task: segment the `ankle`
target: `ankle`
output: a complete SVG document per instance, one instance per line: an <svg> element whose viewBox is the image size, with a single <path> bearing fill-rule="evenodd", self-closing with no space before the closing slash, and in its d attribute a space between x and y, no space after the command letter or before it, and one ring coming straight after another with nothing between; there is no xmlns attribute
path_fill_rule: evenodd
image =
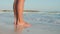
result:
<svg viewBox="0 0 60 34"><path fill-rule="evenodd" d="M18 24L24 24L24 21L22 20L19 21L18 19Z"/></svg>

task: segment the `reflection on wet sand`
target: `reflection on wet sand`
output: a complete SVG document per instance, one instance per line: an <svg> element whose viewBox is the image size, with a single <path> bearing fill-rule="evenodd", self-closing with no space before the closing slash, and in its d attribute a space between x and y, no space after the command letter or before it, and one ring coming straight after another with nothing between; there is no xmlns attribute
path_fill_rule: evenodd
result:
<svg viewBox="0 0 60 34"><path fill-rule="evenodd" d="M15 30L14 30L16 34L22 34L22 32L24 28L23 26L15 26Z"/></svg>
<svg viewBox="0 0 60 34"><path fill-rule="evenodd" d="M26 28L30 27L31 25L27 23L22 24L14 25L16 34L22 34L22 31Z"/></svg>

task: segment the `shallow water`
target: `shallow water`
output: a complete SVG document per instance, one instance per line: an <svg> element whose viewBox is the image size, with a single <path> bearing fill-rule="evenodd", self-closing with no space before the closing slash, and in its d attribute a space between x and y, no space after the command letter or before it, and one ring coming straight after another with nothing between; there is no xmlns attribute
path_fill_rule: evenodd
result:
<svg viewBox="0 0 60 34"><path fill-rule="evenodd" d="M60 14L54 14L42 13L24 13L24 20L33 25L32 26L32 27L26 29L21 33L24 34L60 34ZM14 24L13 26L14 18L13 12L9 12L7 13L0 13L0 33L3 34L15 34L14 29ZM28 33L28 31L29 31L29 32Z"/></svg>

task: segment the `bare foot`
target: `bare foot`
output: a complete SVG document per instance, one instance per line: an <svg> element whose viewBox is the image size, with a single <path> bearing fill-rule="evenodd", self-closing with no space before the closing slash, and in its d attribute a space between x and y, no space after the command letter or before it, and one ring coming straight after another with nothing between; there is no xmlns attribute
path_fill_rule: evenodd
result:
<svg viewBox="0 0 60 34"><path fill-rule="evenodd" d="M18 32L22 32L22 30L31 26L31 25L25 22L20 23L19 21L17 25L17 30Z"/></svg>

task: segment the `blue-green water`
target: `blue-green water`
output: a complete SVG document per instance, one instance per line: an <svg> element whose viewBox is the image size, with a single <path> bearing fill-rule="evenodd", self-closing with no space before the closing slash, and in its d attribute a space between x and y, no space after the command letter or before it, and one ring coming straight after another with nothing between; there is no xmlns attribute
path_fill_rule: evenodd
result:
<svg viewBox="0 0 60 34"><path fill-rule="evenodd" d="M40 31L41 30L47 30L53 32L53 33L50 33L53 34L54 33L55 34L60 34L60 14L54 14L42 13L24 13L24 17L23 17L25 21L26 21L31 24L32 24L32 28L30 29L35 29ZM0 25L3 24L10 25L10 28L13 24L14 20L14 16L13 12L9 12L11 13L1 13L0 16L0 20L1 24Z"/></svg>
<svg viewBox="0 0 60 34"><path fill-rule="evenodd" d="M60 25L60 14L46 14L34 13L24 13L24 17L23 17L25 21L26 21L30 22L34 24L37 23L49 24L52 25L50 24ZM14 16L13 12L9 12L11 13L6 13L0 14L0 22L4 22L3 21L7 23L9 22L13 23ZM8 20L8 21L7 22L7 20Z"/></svg>

